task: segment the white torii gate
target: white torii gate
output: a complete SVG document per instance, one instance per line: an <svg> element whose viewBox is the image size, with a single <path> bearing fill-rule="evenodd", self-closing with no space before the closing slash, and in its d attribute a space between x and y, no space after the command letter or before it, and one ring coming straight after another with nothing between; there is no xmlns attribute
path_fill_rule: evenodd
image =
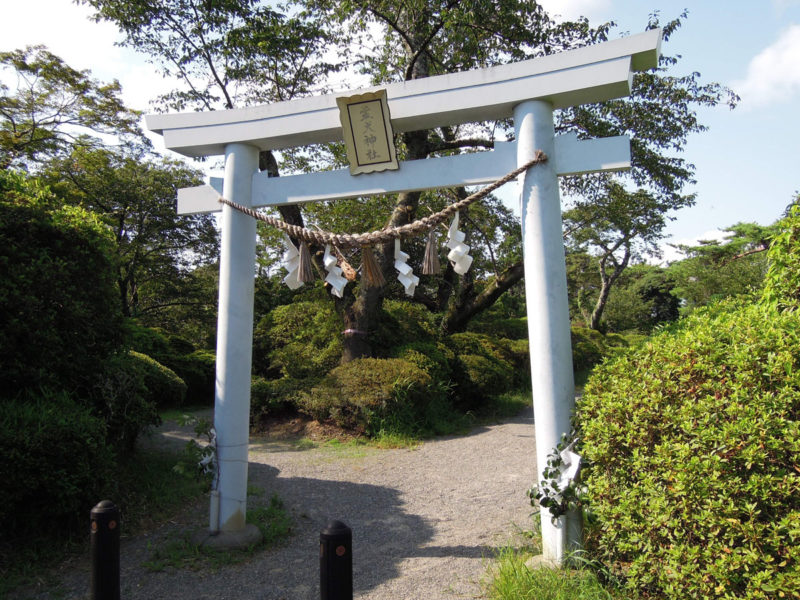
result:
<svg viewBox="0 0 800 600"><path fill-rule="evenodd" d="M394 132L399 132L513 117L517 141L497 143L492 151L400 163L400 170L352 176L345 170L272 178L258 171L258 152L341 140L342 133L335 93L267 105L215 112L147 115L147 128L163 135L166 148L188 156L225 155L224 180L212 179L211 185L178 190L178 211L181 215L222 211L215 412L219 474L217 493L212 494L210 530L233 542L247 536L246 510L256 225L254 219L218 202L219 195L245 206L256 207L437 188L490 183L533 158L537 148L545 152L550 160L531 168L519 180L538 474L543 472L548 456L569 428L575 401L558 176L630 168L629 140L626 136L580 141L574 136L554 136L553 109L623 97L631 92L632 72L657 66L660 49L661 30L652 30L645 33L532 60L384 86L390 107ZM565 515L552 524L549 511L541 511L544 560L561 564L568 549L580 545L580 515Z"/></svg>

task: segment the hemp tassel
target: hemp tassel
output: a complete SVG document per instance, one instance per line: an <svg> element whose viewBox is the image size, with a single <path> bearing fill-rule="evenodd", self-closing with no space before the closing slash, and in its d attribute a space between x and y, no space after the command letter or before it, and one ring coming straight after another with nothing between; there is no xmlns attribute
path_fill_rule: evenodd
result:
<svg viewBox="0 0 800 600"><path fill-rule="evenodd" d="M422 272L425 275L435 275L441 273L441 267L438 252L438 246L436 242L434 229L433 228L429 231L425 251Z"/></svg>
<svg viewBox="0 0 800 600"><path fill-rule="evenodd" d="M307 243L301 241L299 249L300 258L298 274L298 281L305 283L308 282L313 282L314 278L312 266L312 261L309 249Z"/></svg>
<svg viewBox="0 0 800 600"><path fill-rule="evenodd" d="M362 247L362 274L364 281L366 287L379 287L385 285L385 280L381 269L373 252L372 246Z"/></svg>

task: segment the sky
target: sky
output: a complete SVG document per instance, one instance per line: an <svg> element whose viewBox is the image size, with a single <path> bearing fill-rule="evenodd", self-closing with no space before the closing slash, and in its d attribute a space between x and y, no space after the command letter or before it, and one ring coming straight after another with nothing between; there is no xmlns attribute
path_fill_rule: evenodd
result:
<svg viewBox="0 0 800 600"><path fill-rule="evenodd" d="M694 166L697 183L686 190L696 194L696 206L676 212L666 231L668 243L692 244L697 240L719 237L719 230L739 222L772 223L780 217L800 186L800 0L539 0L551 14L569 18L584 15L594 24L612 20L618 24L611 37L644 31L650 13L657 10L663 20L673 19L686 9L689 14L682 27L661 49L665 54L682 56L672 74L700 73L702 83L718 82L731 88L742 97L739 106L732 111L725 107L698 110L699 119L709 130L691 136L683 155ZM123 97L128 105L150 113L149 99L172 88L141 55L113 44L122 38L114 26L107 23L92 23L89 9L66 0L3 0L3 18L0 22L0 50L10 50L33 44L43 44L75 68L92 70L92 76L102 81L119 80L123 87ZM666 260L679 257L666 247ZM154 139L157 149L162 142L157 135Z"/></svg>

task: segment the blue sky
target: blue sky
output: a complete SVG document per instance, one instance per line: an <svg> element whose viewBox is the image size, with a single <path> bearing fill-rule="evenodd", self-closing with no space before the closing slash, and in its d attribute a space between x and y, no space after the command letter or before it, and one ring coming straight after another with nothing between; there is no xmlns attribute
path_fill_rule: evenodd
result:
<svg viewBox="0 0 800 600"><path fill-rule="evenodd" d="M650 13L656 8L664 21L674 18L685 8L690 12L683 26L663 47L665 54L682 56L675 73L700 72L703 81L727 84L743 98L740 104L733 112L724 107L698 111L700 121L709 127L709 131L691 136L684 157L696 166L696 206L675 213L676 220L667 227L673 241L687 241L708 236L713 230L742 221L767 224L777 220L800 186L800 0L693 0L648 2L644 0L547 0L542 3L551 11L570 16L583 13L594 23L611 19L619 23L619 31L639 32L645 27Z"/></svg>
<svg viewBox="0 0 800 600"><path fill-rule="evenodd" d="M688 9L689 15L683 26L664 47L665 53L682 55L675 74L698 71L705 82L715 81L729 86L743 97L739 107L732 112L725 107L699 111L700 119L710 130L691 137L684 157L696 166L696 206L677 212L667 231L672 242L686 242L711 236L714 230L745 220L766 224L778 219L800 185L800 0L653 0L541 0L549 12L569 17L584 14L594 23L613 19L619 26L612 36L643 31L650 13L657 9L665 21ZM76 68L89 69L100 80L120 79L127 103L147 111L149 98L171 87L132 51L113 46L120 34L109 24L94 24L87 19L90 10L66 0L28 0L6 4L0 28L0 48L6 50L36 43L44 44Z"/></svg>

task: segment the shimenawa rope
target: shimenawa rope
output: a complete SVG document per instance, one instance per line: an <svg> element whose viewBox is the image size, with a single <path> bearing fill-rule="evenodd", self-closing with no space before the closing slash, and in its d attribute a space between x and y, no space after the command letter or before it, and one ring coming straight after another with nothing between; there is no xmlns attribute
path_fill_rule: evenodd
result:
<svg viewBox="0 0 800 600"><path fill-rule="evenodd" d="M217 198L219 202L226 204L241 212L281 230L301 241L323 245L329 244L342 248L356 248L391 242L395 239L410 237L427 231L446 220L455 213L487 195L535 165L547 161L547 156L541 150L537 150L534 158L468 197L449 205L439 212L402 226L359 234L339 234L323 231L316 231L287 223L277 218L269 216L222 197Z"/></svg>

